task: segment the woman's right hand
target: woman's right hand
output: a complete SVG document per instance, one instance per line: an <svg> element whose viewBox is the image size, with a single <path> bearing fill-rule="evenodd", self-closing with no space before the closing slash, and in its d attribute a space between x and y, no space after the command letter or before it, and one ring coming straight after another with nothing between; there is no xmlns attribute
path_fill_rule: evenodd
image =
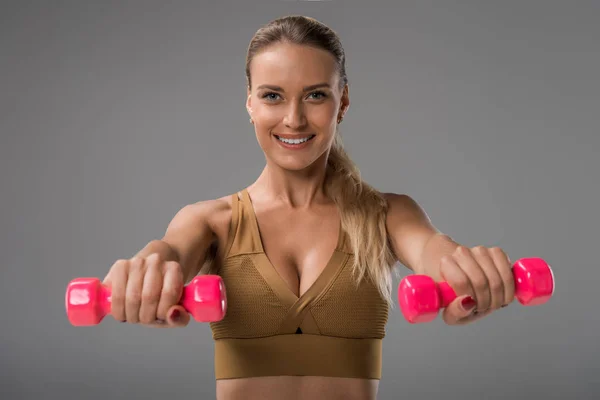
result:
<svg viewBox="0 0 600 400"><path fill-rule="evenodd" d="M190 320L189 314L182 306L178 304L183 293L184 283L182 269L179 263L174 261L163 261L157 252L145 258L135 257L128 260L119 260L115 262L104 279L103 284L111 288L111 315L118 321L157 327L182 327L187 326Z"/></svg>

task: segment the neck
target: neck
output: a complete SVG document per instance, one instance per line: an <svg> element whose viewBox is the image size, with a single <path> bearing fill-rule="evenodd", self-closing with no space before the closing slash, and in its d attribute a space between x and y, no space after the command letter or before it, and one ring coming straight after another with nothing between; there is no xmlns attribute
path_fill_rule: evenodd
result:
<svg viewBox="0 0 600 400"><path fill-rule="evenodd" d="M308 167L302 170L293 171L284 169L269 161L256 181L252 186L264 196L272 201L283 202L287 207L300 209L307 208L316 203L320 203L329 202L326 198L324 187L327 169L327 160L328 154L326 153Z"/></svg>

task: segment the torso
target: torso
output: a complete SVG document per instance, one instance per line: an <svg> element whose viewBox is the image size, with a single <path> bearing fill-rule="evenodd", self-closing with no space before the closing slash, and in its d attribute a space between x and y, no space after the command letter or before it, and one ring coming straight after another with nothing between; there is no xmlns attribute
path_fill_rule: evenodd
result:
<svg viewBox="0 0 600 400"><path fill-rule="evenodd" d="M297 296L301 296L315 281L322 272L333 253L338 241L340 221L338 211L333 203L316 205L309 210L290 211L276 205L272 206L262 201L258 195L252 196L253 192L249 189L257 220L265 253L273 266L289 287ZM376 398L379 380L306 376L301 377L289 376L276 376L217 380L217 400L254 399L318 400L353 399L369 400ZM219 251L229 239L229 229L232 215L231 208L231 196L219 198L220 207L209 222L215 234Z"/></svg>

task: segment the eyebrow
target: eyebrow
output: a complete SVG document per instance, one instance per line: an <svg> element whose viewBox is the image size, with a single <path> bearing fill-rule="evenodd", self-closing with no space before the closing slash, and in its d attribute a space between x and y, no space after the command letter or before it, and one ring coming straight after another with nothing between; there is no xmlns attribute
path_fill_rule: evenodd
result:
<svg viewBox="0 0 600 400"><path fill-rule="evenodd" d="M284 89L278 86L272 85L264 84L259 86L258 85L257 89L268 89L281 92L285 92ZM302 91L308 91L313 90L317 88L325 87L330 88L331 86L327 83L323 82L325 83L321 83L304 87Z"/></svg>

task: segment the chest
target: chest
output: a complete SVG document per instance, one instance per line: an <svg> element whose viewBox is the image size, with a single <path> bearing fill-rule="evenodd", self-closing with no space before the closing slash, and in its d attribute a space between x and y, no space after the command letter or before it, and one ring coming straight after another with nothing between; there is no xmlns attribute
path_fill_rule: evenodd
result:
<svg viewBox="0 0 600 400"><path fill-rule="evenodd" d="M301 296L316 280L328 264L338 244L340 229L340 220L337 211L333 206L309 211L265 210L256 210L256 218L260 238L265 254L276 271L283 279L296 296Z"/></svg>

